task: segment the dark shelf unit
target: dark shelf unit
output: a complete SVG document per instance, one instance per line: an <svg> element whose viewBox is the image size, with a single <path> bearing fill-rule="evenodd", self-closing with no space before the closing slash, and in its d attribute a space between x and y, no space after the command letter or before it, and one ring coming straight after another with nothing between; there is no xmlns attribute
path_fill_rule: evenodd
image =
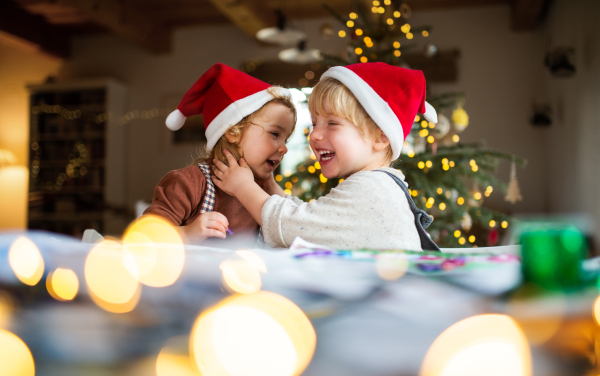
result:
<svg viewBox="0 0 600 376"><path fill-rule="evenodd" d="M123 112L125 92L124 86L113 80L106 79L73 83L30 86L30 168L28 228L44 230L80 237L85 229L94 229L103 234L118 233L123 230L127 219L120 215L113 215L114 209L125 207L124 160L125 133L122 125L118 125L113 119Z"/></svg>

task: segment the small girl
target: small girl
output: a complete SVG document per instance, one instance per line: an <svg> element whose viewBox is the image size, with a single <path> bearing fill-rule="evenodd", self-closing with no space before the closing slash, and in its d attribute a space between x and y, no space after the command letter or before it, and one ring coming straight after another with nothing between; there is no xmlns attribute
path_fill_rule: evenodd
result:
<svg viewBox="0 0 600 376"><path fill-rule="evenodd" d="M229 195L213 184L210 172L214 159L227 164L224 152L236 160L243 156L252 174L252 183L263 190L264 194L285 196L284 191L274 182L273 173L287 151L286 142L295 127L296 111L287 89L271 86L242 72L222 64L215 64L202 76L185 95L177 109L166 118L166 125L172 130L180 129L188 116L203 114L206 130L208 157L197 159L192 166L170 172L162 178L155 189L151 206L143 214L154 214L162 217L177 226L185 241L192 244L199 244L209 237L226 239L227 234L237 237L251 237L255 239L259 229L258 223L235 197Z"/></svg>
<svg viewBox="0 0 600 376"><path fill-rule="evenodd" d="M417 208L412 200L401 172L390 167L391 162L399 157L404 140L410 131L417 112L421 112L428 121L437 122L435 110L425 100L425 80L422 72L379 63L362 63L353 65L332 67L324 73L310 96L309 107L313 121L313 127L310 137L310 145L320 165L321 173L327 178L344 178L342 182L328 194L308 203L292 197L271 196L251 181L253 176L242 158L239 167L232 155L227 154L229 166L219 161L215 161L215 185L238 198L262 227L264 239L272 247L289 247L296 236L337 249L376 249L439 250L424 230L432 221L431 217Z"/></svg>

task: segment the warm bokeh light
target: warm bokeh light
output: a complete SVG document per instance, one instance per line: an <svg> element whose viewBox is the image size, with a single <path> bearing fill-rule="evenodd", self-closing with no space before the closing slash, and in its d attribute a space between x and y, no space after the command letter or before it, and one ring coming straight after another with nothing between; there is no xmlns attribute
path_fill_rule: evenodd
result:
<svg viewBox="0 0 600 376"><path fill-rule="evenodd" d="M186 336L177 336L168 340L166 344L161 350L156 361L156 376L201 376L190 357L189 348L189 338Z"/></svg>
<svg viewBox="0 0 600 376"><path fill-rule="evenodd" d="M447 329L437 338L428 351L422 365L420 376L507 376L531 376L531 357L528 343L523 333L515 321L506 315L494 314L486 314L471 317L458 322Z"/></svg>
<svg viewBox="0 0 600 376"><path fill-rule="evenodd" d="M26 167L17 165L11 165L2 167L2 163L0 163L0 213L4 214L0 216L0 229L27 229L28 196L28 187L29 171Z"/></svg>
<svg viewBox="0 0 600 376"><path fill-rule="evenodd" d="M390 281L398 279L402 277L406 272L408 268L409 264L408 259L400 258L396 255L383 253L377 256L375 267L376 265L376 271L380 278Z"/></svg>
<svg viewBox="0 0 600 376"><path fill-rule="evenodd" d="M49 273L46 280L47 289L51 296L57 300L61 301L72 300L76 296L79 289L79 281L77 275L72 270L68 269L57 268L53 273Z"/></svg>
<svg viewBox="0 0 600 376"><path fill-rule="evenodd" d="M5 292L0 291L0 329L9 327L13 314L14 308L14 303L12 297Z"/></svg>
<svg viewBox="0 0 600 376"><path fill-rule="evenodd" d="M171 285L178 279L183 269L185 261L185 251L182 239L178 233L170 223L159 217L146 215L133 222L126 231L123 240L125 264L130 272L143 284L154 287L163 287Z"/></svg>
<svg viewBox="0 0 600 376"><path fill-rule="evenodd" d="M555 291L551 294L534 285L525 284L512 296L507 305L506 313L515 320L523 331L529 343L536 345L542 345L552 338L560 329L563 324L567 308L567 299L563 292Z"/></svg>
<svg viewBox="0 0 600 376"><path fill-rule="evenodd" d="M21 339L12 333L2 329L0 329L0 368L2 376L35 376L35 371L34 360L28 347Z"/></svg>
<svg viewBox="0 0 600 376"><path fill-rule="evenodd" d="M312 357L316 343L316 335L310 322L304 313L293 303L287 299L274 293L262 291L254 294L236 295L226 299L215 307L205 312L199 317L194 325L190 342L192 355L202 375L259 376L277 376L298 375L306 368Z"/></svg>
<svg viewBox="0 0 600 376"><path fill-rule="evenodd" d="M44 261L37 247L32 241L25 237L21 236L14 241L11 246L8 255L9 263L13 271L19 280L25 284L32 286L36 285L42 277L44 270Z"/></svg>
<svg viewBox="0 0 600 376"><path fill-rule="evenodd" d="M260 290L262 283L260 272L267 273L266 265L260 256L250 251L242 250L236 252L234 256L222 262L219 268L222 270L224 282L227 288L234 292L245 294L253 293Z"/></svg>
<svg viewBox="0 0 600 376"><path fill-rule="evenodd" d="M595 317L596 322L599 326L600 324L600 295L595 301L593 309L594 319Z"/></svg>
<svg viewBox="0 0 600 376"><path fill-rule="evenodd" d="M131 311L137 304L141 291L141 286L124 265L124 255L123 246L115 241L107 240L103 240L94 247L89 253L86 259L84 270L85 270L85 278L90 295L96 304L108 311L121 313Z"/></svg>

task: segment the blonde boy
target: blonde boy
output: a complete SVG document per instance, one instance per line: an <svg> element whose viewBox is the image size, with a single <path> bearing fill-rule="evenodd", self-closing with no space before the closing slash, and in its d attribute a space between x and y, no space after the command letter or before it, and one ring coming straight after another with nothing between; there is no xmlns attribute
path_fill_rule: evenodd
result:
<svg viewBox="0 0 600 376"><path fill-rule="evenodd" d="M243 159L237 164L234 157L228 154L229 167L215 160L215 184L238 199L262 227L265 242L274 247L289 247L296 236L338 249L438 249L423 230L432 221L429 216L415 207L406 188L403 175L395 169L389 167L391 162L399 157L403 142L411 127L418 110L430 121L437 122L435 111L425 100L425 81L422 72L391 66L380 62L329 68L315 87L308 103L313 121L313 129L310 136L310 145L320 164L322 174L328 178L344 178L342 182L327 195L308 203L293 197L270 196L257 185L252 183L252 175Z"/></svg>

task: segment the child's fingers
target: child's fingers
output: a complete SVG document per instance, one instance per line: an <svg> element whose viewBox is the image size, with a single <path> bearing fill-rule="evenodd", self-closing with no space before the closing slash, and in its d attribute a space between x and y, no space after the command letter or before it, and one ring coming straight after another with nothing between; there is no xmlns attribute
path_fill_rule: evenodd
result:
<svg viewBox="0 0 600 376"><path fill-rule="evenodd" d="M229 167L226 165L222 162L216 159L213 159L214 166L215 168L221 171L224 171Z"/></svg>
<svg viewBox="0 0 600 376"><path fill-rule="evenodd" d="M225 228L229 227L229 223L228 220L222 213L213 211L213 212L206 213L209 215L208 218L214 221L216 221L222 224Z"/></svg>
<svg viewBox="0 0 600 376"><path fill-rule="evenodd" d="M213 167L213 174L219 178L220 179L223 175L223 171L219 170L217 167Z"/></svg>
<svg viewBox="0 0 600 376"><path fill-rule="evenodd" d="M221 231L213 229L205 229L204 234L207 237L216 237L225 239L226 237L226 235L224 231Z"/></svg>
<svg viewBox="0 0 600 376"><path fill-rule="evenodd" d="M248 165L245 159L244 158L240 158L239 165L242 167L248 167Z"/></svg>
<svg viewBox="0 0 600 376"><path fill-rule="evenodd" d="M235 158L229 151L225 150L224 149L223 153L227 159L229 163L229 166L238 166L238 163Z"/></svg>

